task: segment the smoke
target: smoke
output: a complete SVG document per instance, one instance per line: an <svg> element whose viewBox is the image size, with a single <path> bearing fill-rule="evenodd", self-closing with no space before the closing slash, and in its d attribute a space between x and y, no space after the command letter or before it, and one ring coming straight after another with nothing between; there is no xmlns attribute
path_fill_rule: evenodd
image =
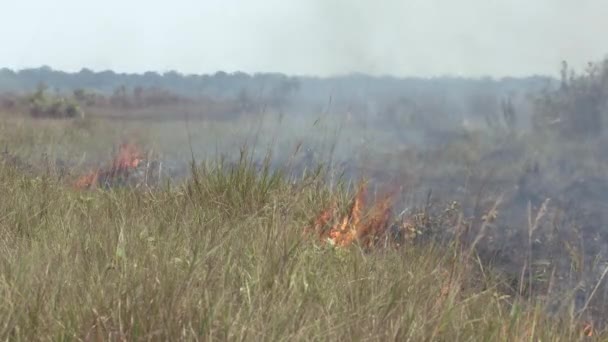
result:
<svg viewBox="0 0 608 342"><path fill-rule="evenodd" d="M243 0L213 1L176 0L169 3L138 0L127 3L110 0L101 5L70 0L59 0L48 6L32 0L6 4L0 24L0 43L8 53L0 55L0 66L15 68L48 65L54 68L73 71L83 67L133 72L173 69L187 73L213 73L219 70L255 72L266 71L327 76L354 72L406 76L439 76L447 74L469 76L520 76L534 74L556 74L560 61L567 60L575 67L584 66L588 61L602 59L606 52L601 33L608 31L608 22L602 19L608 14L608 3L601 1L538 0L533 2L521 0L491 2L480 0L447 1L433 0L387 0L377 3L364 0L315 0L292 2L274 0L253 2Z"/></svg>
<svg viewBox="0 0 608 342"><path fill-rule="evenodd" d="M480 0L454 1L411 0L407 1L387 0L380 4L362 0L349 1L345 0L323 1L307 1L314 15L310 17L309 34L317 37L317 43L313 50L318 56L318 63L312 63L310 72L335 73L362 72L375 74L419 75L426 76L447 74L469 76L497 75L502 76L521 76L539 73L554 74L561 60L569 60L576 65L582 65L588 61L601 58L606 51L594 37L608 28L600 13L608 13L608 4L590 1L575 4L567 1L539 1L531 3L522 0L497 2L489 2Z"/></svg>

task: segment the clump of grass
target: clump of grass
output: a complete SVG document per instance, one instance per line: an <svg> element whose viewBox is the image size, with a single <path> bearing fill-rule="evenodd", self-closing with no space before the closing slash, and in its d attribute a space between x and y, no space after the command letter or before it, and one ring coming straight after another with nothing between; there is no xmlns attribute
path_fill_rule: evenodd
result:
<svg viewBox="0 0 608 342"><path fill-rule="evenodd" d="M303 229L333 199L348 199L351 195L342 190L328 191L318 176L294 182L264 167L260 172L243 158L231 167L216 165L194 167L192 179L182 186L147 191L126 189L77 191L53 179L22 175L8 165L0 166L0 191L5 195L0 204L0 338L15 340L163 340L190 339L293 340L530 340L574 341L583 338L585 328L572 319L546 316L543 306L504 296L491 272L474 272L475 265L461 255L458 246L430 243L403 248L364 251L355 244L339 249L304 238Z"/></svg>

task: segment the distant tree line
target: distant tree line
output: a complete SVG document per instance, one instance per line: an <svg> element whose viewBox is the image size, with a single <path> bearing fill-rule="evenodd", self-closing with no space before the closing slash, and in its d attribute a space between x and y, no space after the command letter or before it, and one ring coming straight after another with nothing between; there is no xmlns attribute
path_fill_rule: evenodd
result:
<svg viewBox="0 0 608 342"><path fill-rule="evenodd" d="M6 104L7 93L22 96L36 92L41 83L47 84L46 96L74 100L80 107L107 106L134 108L168 105L190 101L212 104L209 108L222 108L219 112L256 112L268 108L293 115L319 115L323 113L341 113L363 124L373 123L393 130L403 125L432 128L439 131L459 123L465 118L485 122L487 126L502 130L506 129L513 130L525 125L521 119L522 103L525 94L538 92L543 89L553 90L559 88L559 80L542 76L494 79L487 77L477 79L457 77L414 78L380 77L356 74L331 77L291 76L275 73L218 72L206 75L188 75L172 71L163 73L149 72L138 74L118 73L111 71L96 72L86 68L72 73L54 70L47 66L20 70L0 69L0 97L4 97Z"/></svg>
<svg viewBox="0 0 608 342"><path fill-rule="evenodd" d="M245 96L254 97L259 96L276 99L283 98L299 88L298 78L279 74L257 74L251 75L241 72L236 72L231 74L221 71L211 75L186 75L173 71L163 73L149 72L138 74L117 73L112 71L95 72L89 69L83 69L79 72L71 73L55 70L47 66L14 71L6 68L0 69L0 92L30 92L37 88L41 82L52 86L56 92L70 92L78 88L92 90L105 95L111 95L122 89L154 89L159 92L162 88L170 91L175 94L187 97L210 96L216 98L236 98Z"/></svg>
<svg viewBox="0 0 608 342"><path fill-rule="evenodd" d="M534 120L535 128L539 131L553 133L560 137L568 139L585 139L600 136L604 131L608 114L608 59L598 63L589 63L586 69L579 74L569 67L566 61L562 62L560 88L543 91L535 100L535 113Z"/></svg>

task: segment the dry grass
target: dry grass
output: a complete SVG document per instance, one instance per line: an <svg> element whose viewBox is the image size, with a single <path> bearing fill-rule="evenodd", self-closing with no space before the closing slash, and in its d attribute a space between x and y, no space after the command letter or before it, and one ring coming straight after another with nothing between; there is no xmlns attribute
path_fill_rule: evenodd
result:
<svg viewBox="0 0 608 342"><path fill-rule="evenodd" d="M367 242L366 237L387 231L389 202L365 203L363 192L339 186L330 189L318 176L292 180L267 168L255 169L245 153L234 167L214 163L194 168L187 184L146 191L125 189L80 191L47 173L25 174L11 165L0 164L0 249L0 339L16 340L335 340L486 341L567 341L601 339L604 335L565 312L550 317L541 298L520 299L503 293L500 278L477 263L476 256L456 243L414 242L384 248ZM1 123L5 139L20 152L34 151L36 146L60 146L67 155L87 143L100 150L108 146L99 127L75 127L73 123L16 121ZM410 213L401 226L415 232L420 225L431 231L459 229L458 223L421 213ZM334 227L332 237L349 236L349 243L324 244L301 233L317 216L324 226Z"/></svg>
<svg viewBox="0 0 608 342"><path fill-rule="evenodd" d="M193 179L183 187L145 192L132 190L98 191L76 191L48 178L24 176L7 167L0 168L0 191L7 195L0 203L0 291L2 298L0 309L0 338L17 340L173 340L177 339L302 340L576 340L582 337L583 326L568 320L546 317L541 304L519 303L501 294L492 278L472 271L469 263L454 247L431 244L365 252L355 244L339 249L302 238L302 229L312 217L335 198L349 196L327 192L314 178L292 185L277 174L256 170L244 162L232 170L203 168L194 173Z"/></svg>

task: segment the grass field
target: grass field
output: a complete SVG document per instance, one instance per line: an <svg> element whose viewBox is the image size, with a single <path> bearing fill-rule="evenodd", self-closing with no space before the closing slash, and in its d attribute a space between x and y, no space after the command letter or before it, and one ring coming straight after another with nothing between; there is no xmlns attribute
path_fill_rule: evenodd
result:
<svg viewBox="0 0 608 342"><path fill-rule="evenodd" d="M0 163L0 298L0 338L7 340L272 340L551 341L601 340L608 337L568 307L550 315L543 296L519 297L510 292L503 277L480 262L470 245L460 245L457 240L414 239L398 247L363 249L357 243L344 247L334 247L304 232L309 225L334 200L344 211L354 196L354 188L341 183L329 188L321 173L296 178L253 167L245 158L228 170L212 160L191 170L187 182L147 189L78 190L69 185L73 178L58 178L53 168L27 172L12 163ZM34 160L40 151L71 160L106 159L112 145L126 135L134 138L150 136L150 130L104 122L50 121L5 117L1 124L2 142L25 159ZM463 223L434 217L434 230L454 231ZM187 136L173 135L179 141L158 143L158 149L182 145L184 157L189 154ZM198 123L215 127L204 131L191 126L194 135L217 130L220 124Z"/></svg>

